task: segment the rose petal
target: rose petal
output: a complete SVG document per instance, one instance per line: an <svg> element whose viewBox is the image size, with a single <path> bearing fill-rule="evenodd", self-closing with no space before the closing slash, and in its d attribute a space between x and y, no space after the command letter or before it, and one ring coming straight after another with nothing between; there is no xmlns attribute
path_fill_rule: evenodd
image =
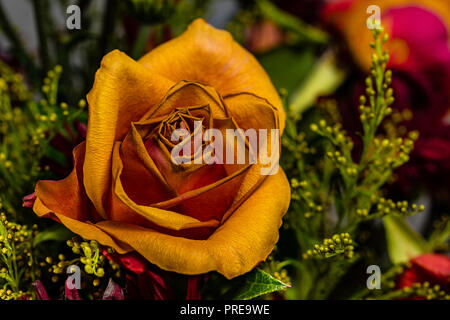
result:
<svg viewBox="0 0 450 320"><path fill-rule="evenodd" d="M415 258L411 262L413 265L418 267L422 273L426 273L430 279L434 279L443 285L450 285L450 258L446 256L438 254L425 254Z"/></svg>
<svg viewBox="0 0 450 320"><path fill-rule="evenodd" d="M139 274L145 271L149 264L148 261L136 252L131 252L126 254L108 253L106 249L102 248L102 254L110 260L120 265L120 267L137 274Z"/></svg>
<svg viewBox="0 0 450 320"><path fill-rule="evenodd" d="M112 278L110 278L106 289L102 298L102 300L124 300L124 295L122 290L118 284L114 282Z"/></svg>
<svg viewBox="0 0 450 320"><path fill-rule="evenodd" d="M237 94L224 96L224 101L230 114L242 130L252 129L256 130L263 129L275 129L279 128L279 119L277 113L277 109L273 106L265 99L250 93L241 93Z"/></svg>
<svg viewBox="0 0 450 320"><path fill-rule="evenodd" d="M65 282L65 299L68 300L81 300L77 289L75 288L70 288L70 283L71 279L67 279Z"/></svg>
<svg viewBox="0 0 450 320"><path fill-rule="evenodd" d="M83 158L85 154L85 143L83 142L74 149L74 169L68 177L59 181L39 181L36 187L36 198L33 207L33 211L40 217L48 217L63 223L68 229L86 239L99 241L101 244L115 248L120 253L125 253L131 251L131 247L112 238L100 229L95 227L93 223L101 219L97 213L92 208L86 195L82 181L83 177Z"/></svg>
<svg viewBox="0 0 450 320"><path fill-rule="evenodd" d="M45 288L40 280L37 280L32 283L35 289L36 295L37 300L50 300L50 299L45 289Z"/></svg>
<svg viewBox="0 0 450 320"><path fill-rule="evenodd" d="M228 278L232 278L249 271L256 265L267 258L278 239L278 230L281 225L282 218L288 207L290 199L290 186L284 174L281 170L275 175L269 176L264 182L234 213L229 219L206 240L194 240L167 235L137 226L110 221L98 222L97 226L112 236L121 238L152 263L165 270L186 274L200 274L215 270ZM276 191L276 197L267 196Z"/></svg>
<svg viewBox="0 0 450 320"><path fill-rule="evenodd" d="M160 103L160 104L151 109L144 115L142 117L141 121L157 118L166 115L168 115L177 108L182 108L208 105L214 118L227 117L227 112L224 106L221 95L213 87L196 82L183 80L174 85L167 93Z"/></svg>
<svg viewBox="0 0 450 320"><path fill-rule="evenodd" d="M120 178L119 178L123 169L123 165L119 155L120 143L117 143L114 149L113 162L114 191L117 196L125 205L129 207L132 211L137 213L159 226L170 229L177 230L188 228L209 227L218 225L218 220L211 220L202 222L197 219L175 212L154 207L139 205L132 201L126 193L123 188Z"/></svg>
<svg viewBox="0 0 450 320"><path fill-rule="evenodd" d="M279 111L280 117L281 131L284 127L285 115L281 101L266 72L252 55L233 40L232 36L228 32L213 28L202 19L196 19L182 35L156 48L141 58L139 62L147 67L152 71L165 77L175 82L183 80L195 81L207 84L217 89L222 96L243 92L251 92L259 96L267 98Z"/></svg>
<svg viewBox="0 0 450 320"><path fill-rule="evenodd" d="M87 97L89 105L89 117L87 134L84 184L86 188L86 192L99 213L106 218L102 200L111 181L111 157L114 141L123 139L130 127L131 122L139 120L145 112L158 103L173 84L170 80L157 75L119 51L115 50L104 57L101 64L101 68L97 71L94 85Z"/></svg>
<svg viewBox="0 0 450 320"><path fill-rule="evenodd" d="M43 205L51 211L59 213L76 220L85 221L90 221L94 222L100 220L100 216L93 210L91 210L86 195L83 184L83 166L85 154L85 143L83 142L73 149L74 168L70 175L64 179L58 181L42 180L37 183L35 189L35 195ZM46 212L40 214L46 214Z"/></svg>
<svg viewBox="0 0 450 320"><path fill-rule="evenodd" d="M172 289L168 284L166 280L166 273L160 270L158 273L148 270L147 270L137 276L126 274L128 299L136 299L143 300L141 299L156 300L172 300L176 297Z"/></svg>
<svg viewBox="0 0 450 320"><path fill-rule="evenodd" d="M23 207L30 208L32 208L36 199L36 195L34 191L33 193L24 197L23 198Z"/></svg>
<svg viewBox="0 0 450 320"><path fill-rule="evenodd" d="M188 281L186 300L201 300L202 298L201 290L207 280L208 276L209 275L198 275L194 276L189 276Z"/></svg>

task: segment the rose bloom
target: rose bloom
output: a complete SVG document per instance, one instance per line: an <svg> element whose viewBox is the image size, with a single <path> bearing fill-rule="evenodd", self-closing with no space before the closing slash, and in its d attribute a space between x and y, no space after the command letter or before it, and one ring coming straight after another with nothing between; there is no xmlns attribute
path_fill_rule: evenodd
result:
<svg viewBox="0 0 450 320"><path fill-rule="evenodd" d="M411 286L416 283L430 282L431 286L438 285L443 289L447 291L450 289L450 258L440 254L425 254L415 258L410 261L411 267L403 272L397 279L397 288L400 289Z"/></svg>
<svg viewBox="0 0 450 320"><path fill-rule="evenodd" d="M390 54L388 66L393 72L392 86L395 94L394 108L398 110L410 109L413 114L413 119L405 124L409 130L418 130L420 134L410 161L398 170L400 185L404 191L409 191L414 185L413 181L427 182L431 186L442 185L450 176L450 48L449 41L450 31L450 1L394 0L380 1L358 0L344 0L330 2L322 8L322 20L331 27L333 31L338 31L342 36L361 73L367 74L370 69L372 49L367 45L373 41L370 31L366 26L366 20L371 15L365 12L370 5L378 5L381 10L381 23L390 37L386 47ZM349 84L340 95L344 97L341 104L344 115L344 125L348 128L359 122L357 108L359 95L363 93L364 87ZM362 79L357 80L363 84Z"/></svg>
<svg viewBox="0 0 450 320"><path fill-rule="evenodd" d="M103 245L112 247L120 254L137 252L153 264L165 270L190 275L217 271L229 279L249 271L269 255L278 239L278 231L290 200L290 186L282 170L272 175L261 175L262 164L174 164L169 154L177 142L171 141L171 133L178 128L192 129L193 120L202 121L202 130L216 128L225 133L226 129L277 129L284 130L285 115L281 101L267 75L255 58L233 40L229 33L215 29L200 19L193 22L182 35L158 47L137 61L116 50L106 55L103 59L92 89L88 95L89 117L86 141L73 150L74 170L68 177L60 181L39 181L35 189L34 212L40 217L48 217L58 221L83 238L96 240Z"/></svg>

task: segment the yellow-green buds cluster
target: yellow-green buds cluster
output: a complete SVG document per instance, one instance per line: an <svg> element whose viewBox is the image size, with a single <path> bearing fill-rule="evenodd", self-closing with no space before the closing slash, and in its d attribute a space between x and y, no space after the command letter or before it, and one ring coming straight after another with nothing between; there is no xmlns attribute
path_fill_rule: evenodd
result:
<svg viewBox="0 0 450 320"><path fill-rule="evenodd" d="M352 239L348 233L335 234L332 238L325 238L322 244L318 244L314 245L313 249L309 250L303 254L303 259L316 258L329 258L339 256L349 259L353 258L354 254L354 247Z"/></svg>
<svg viewBox="0 0 450 320"><path fill-rule="evenodd" d="M370 44L374 50L372 57L372 64L369 75L365 81L366 86L365 97L364 95L360 97L359 102L360 118L365 134L374 135L377 128L385 117L391 114L393 110L390 106L394 101L393 91L390 87L392 80L392 72L385 69L389 60L389 53L383 50L383 46L389 37L385 34L382 39L380 39L381 29L373 32L373 35L375 42Z"/></svg>
<svg viewBox="0 0 450 320"><path fill-rule="evenodd" d="M323 214L325 209L325 205L320 203L319 204L314 200L313 191L314 187L307 180L299 181L296 178L291 179L292 194L291 196L293 200L301 202L304 209L303 215L306 220L312 217L317 214Z"/></svg>
<svg viewBox="0 0 450 320"><path fill-rule="evenodd" d="M26 294L26 293L22 291L14 292L10 289L0 289L0 300L16 300Z"/></svg>
<svg viewBox="0 0 450 320"><path fill-rule="evenodd" d="M351 153L354 145L352 140L342 128L342 124L337 123L333 126L328 126L325 120L321 119L318 124L313 123L310 126L311 131L316 133L328 139L335 147L335 151L330 151L325 154L334 164L339 170L344 180L355 179L358 173L357 165L353 161Z"/></svg>
<svg viewBox="0 0 450 320"><path fill-rule="evenodd" d="M395 201L381 197L372 196L371 201L373 205L372 210L369 211L368 209L362 208L356 210L356 215L363 219L368 219L379 218L383 217L387 215L394 215L407 216L416 214L421 212L425 210L424 205L419 205L415 204L409 205L408 201Z"/></svg>
<svg viewBox="0 0 450 320"><path fill-rule="evenodd" d="M86 273L94 275L98 277L103 277L105 273L103 268L100 266L104 264L105 257L99 253L99 245L95 240L87 241L80 241L75 238L67 241L67 245L72 248L72 251L76 254L81 254L80 261L84 266L84 270Z"/></svg>
<svg viewBox="0 0 450 320"><path fill-rule="evenodd" d="M443 290L441 288L438 284L432 285L428 282L424 282L422 283L415 283L410 287L406 287L402 289L403 293L410 297L418 296L426 298L428 300L450 300L450 294Z"/></svg>
<svg viewBox="0 0 450 320"><path fill-rule="evenodd" d="M41 266L50 265L48 269L49 272L54 274L52 278L52 282L58 282L59 278L58 275L65 274L66 268L72 265L78 265L82 266L82 270L93 277L92 284L97 288L101 283L101 279L105 278L105 273L108 272L108 275L113 275L118 278L120 275L120 270L119 266L102 255L100 251L100 246L95 240L87 241L76 237L66 241L67 246L71 248L73 253L79 257L67 259L62 253L58 255L57 259L53 259L52 257L46 257L45 262L41 262Z"/></svg>
<svg viewBox="0 0 450 320"><path fill-rule="evenodd" d="M0 93L4 92L9 97L11 101L20 102L24 102L30 100L32 96L30 92L29 92L21 74L17 73L12 69L8 65L2 61L0 61Z"/></svg>
<svg viewBox="0 0 450 320"><path fill-rule="evenodd" d="M30 258L31 254L30 251L30 247L29 242L33 235L33 231L29 229L27 225L22 225L8 221L4 213L0 213L0 253L4 255L10 255L14 253L16 262L20 265L26 263L31 266L32 262ZM29 260L28 263L24 261ZM21 249L20 251L17 249Z"/></svg>
<svg viewBox="0 0 450 320"><path fill-rule="evenodd" d="M58 84L59 79L62 72L62 68L60 65L56 65L54 69L47 72L47 76L44 80L44 84L41 89L44 94L47 98L48 101L50 105L55 105L57 96Z"/></svg>
<svg viewBox="0 0 450 320"><path fill-rule="evenodd" d="M31 250L33 238L36 236L37 231L31 229L27 226L8 221L5 214L1 212L0 217L0 286L3 290L0 290L0 299L15 299L25 294L18 289L21 285L20 281L30 281L33 264L33 259Z"/></svg>
<svg viewBox="0 0 450 320"><path fill-rule="evenodd" d="M275 278L280 281L288 285L292 285L291 280L286 270L287 269L283 269L279 272L277 271L273 273L274 278Z"/></svg>
<svg viewBox="0 0 450 320"><path fill-rule="evenodd" d="M318 124L314 123L310 125L310 130L315 133L328 138L335 146L341 147L345 147L351 150L353 147L353 141L347 136L340 123L337 123L332 126L327 125L327 122L323 119L321 119Z"/></svg>
<svg viewBox="0 0 450 320"><path fill-rule="evenodd" d="M50 265L48 269L49 272L54 274L53 275L51 279L51 281L56 283L59 279L58 275L65 274L66 272L66 267L72 264L71 261L65 261L65 259L64 255L60 254L59 254L57 259L53 259L52 257L47 257L45 258L45 262L41 262L40 265L41 267L45 267L46 263Z"/></svg>
<svg viewBox="0 0 450 320"><path fill-rule="evenodd" d="M15 207L21 200L24 190L28 189L31 181L35 181L41 170L39 165L41 157L47 152L48 140L58 131L63 130L62 122L72 123L70 121L84 111L80 108L86 103L81 103L79 110L72 112L60 109L67 108L67 104L62 104L60 108L57 103L58 82L62 71L61 65L49 71L41 89L43 97L39 102L31 99L35 92L29 90L20 75L13 76L17 81L14 87L23 87L31 98L24 101L18 100L8 91L1 89L5 87L5 80L0 80L0 136L7 137L0 142L0 192L4 198L5 210L11 213L15 211ZM2 79L1 72L2 66L0 62L0 79ZM68 120L63 114L70 116Z"/></svg>
<svg viewBox="0 0 450 320"><path fill-rule="evenodd" d="M395 168L403 164L409 160L409 155L412 150L414 146L414 142L418 139L418 131L412 131L408 133L408 137L403 139L399 137L395 139L383 139L375 138L373 141L374 147L377 151L378 157L373 161L374 165L380 167L388 167Z"/></svg>
<svg viewBox="0 0 450 320"><path fill-rule="evenodd" d="M312 147L309 147L308 144L305 139L306 136L304 132L301 132L294 137L289 137L288 135L284 135L282 139L282 143L283 147L287 149L293 157L296 161L297 160L301 159L303 155L311 154L315 154L316 153L316 149Z"/></svg>

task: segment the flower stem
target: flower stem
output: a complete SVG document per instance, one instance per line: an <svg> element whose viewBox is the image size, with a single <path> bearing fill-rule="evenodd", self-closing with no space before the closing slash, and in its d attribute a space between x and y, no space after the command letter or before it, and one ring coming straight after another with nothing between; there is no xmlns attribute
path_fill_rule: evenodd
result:
<svg viewBox="0 0 450 320"><path fill-rule="evenodd" d="M48 17L46 13L46 9L48 8L48 4L47 0L33 0L34 13L35 17L35 21L37 29L39 42L39 49L42 67L42 72L45 73L49 70L50 66L50 59L47 40L48 38L48 32L47 27L49 22Z"/></svg>
<svg viewBox="0 0 450 320"><path fill-rule="evenodd" d="M117 12L118 4L117 0L107 0L106 3L105 13L104 14L100 41L98 43L98 61L100 62L103 56L107 53L108 49L108 45L110 45L112 41L114 34L114 26L116 14Z"/></svg>

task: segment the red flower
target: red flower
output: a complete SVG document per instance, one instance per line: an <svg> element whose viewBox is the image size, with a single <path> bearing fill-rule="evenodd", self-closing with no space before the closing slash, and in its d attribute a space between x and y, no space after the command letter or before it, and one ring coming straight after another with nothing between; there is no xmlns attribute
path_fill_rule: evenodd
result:
<svg viewBox="0 0 450 320"><path fill-rule="evenodd" d="M425 254L415 258L410 261L411 267L403 272L397 279L397 288L400 289L407 287L411 287L414 283L421 283L428 282L432 285L439 285L443 290L448 291L450 290L450 258L446 256L438 254Z"/></svg>

